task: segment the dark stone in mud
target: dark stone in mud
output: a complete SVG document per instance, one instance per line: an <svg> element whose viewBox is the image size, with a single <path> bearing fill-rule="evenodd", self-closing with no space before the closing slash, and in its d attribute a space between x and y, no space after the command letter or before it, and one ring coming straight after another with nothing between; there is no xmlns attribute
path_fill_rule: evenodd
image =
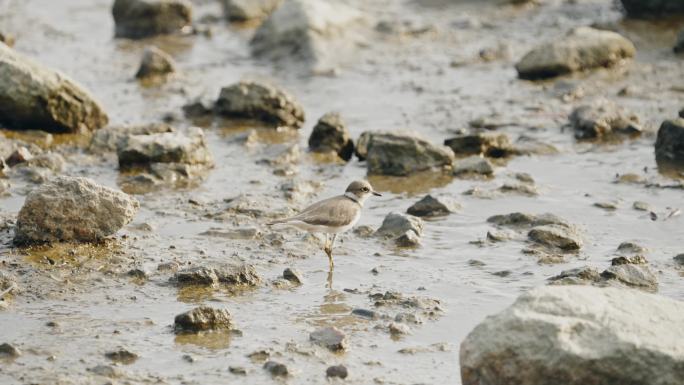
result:
<svg viewBox="0 0 684 385"><path fill-rule="evenodd" d="M219 284L254 286L258 285L261 281L256 269L250 265L228 265L230 266L208 267L195 267L187 268L177 272L173 278L177 284L181 286L188 285L211 286Z"/></svg>
<svg viewBox="0 0 684 385"><path fill-rule="evenodd" d="M646 253L647 249L644 247L636 243L627 241L622 243L617 247L617 251L622 254L637 254Z"/></svg>
<svg viewBox="0 0 684 385"><path fill-rule="evenodd" d="M649 291L657 292L658 282L657 278L647 265L641 264L633 264L625 264L613 265L600 274L602 277L608 280L616 280L625 285L632 287L640 288Z"/></svg>
<svg viewBox="0 0 684 385"><path fill-rule="evenodd" d="M348 347L348 343L345 333L334 327L325 327L315 331L310 334L310 339L313 343L324 347L334 352L345 351Z"/></svg>
<svg viewBox="0 0 684 385"><path fill-rule="evenodd" d="M217 113L226 117L256 120L277 126L300 128L304 121L305 117L304 111L300 104L287 92L267 84L249 81L243 81L236 84L222 88L215 105L215 109Z"/></svg>
<svg viewBox="0 0 684 385"><path fill-rule="evenodd" d="M397 337L409 334L411 334L411 328L407 325L402 323L398 323L392 322L388 325L388 329L391 335Z"/></svg>
<svg viewBox="0 0 684 385"><path fill-rule="evenodd" d="M563 250L577 250L581 248L583 243L579 235L572 229L568 227L556 225L546 225L533 228L528 234L529 239L533 241L547 246L556 247Z"/></svg>
<svg viewBox="0 0 684 385"><path fill-rule="evenodd" d="M636 51L634 45L628 40L615 32L599 30L588 27L580 27L570 31L567 35L558 40L540 45L529 52L515 65L521 79L539 79L548 78L599 67L609 67L624 59L633 57Z"/></svg>
<svg viewBox="0 0 684 385"><path fill-rule="evenodd" d="M281 3L281 0L223 0L221 1L225 17L231 21L246 21L265 18Z"/></svg>
<svg viewBox="0 0 684 385"><path fill-rule="evenodd" d="M224 309L216 309L205 306L201 306L176 316L174 323L176 333L191 332L195 333L197 332L215 330L229 330L233 328L232 318L229 312Z"/></svg>
<svg viewBox="0 0 684 385"><path fill-rule="evenodd" d="M137 279L141 280L145 280L148 278L148 274L144 271L140 269L132 269L127 272L127 276Z"/></svg>
<svg viewBox="0 0 684 385"><path fill-rule="evenodd" d="M132 135L126 138L117 150L117 154L120 167L127 168L158 163L176 163L194 165L205 165L209 167L213 165L213 159L206 142L203 130L197 127L190 127L186 133L178 132L165 132L146 135Z"/></svg>
<svg viewBox="0 0 684 385"><path fill-rule="evenodd" d="M166 76L176 71L176 66L174 60L169 54L154 46L146 47L142 57L141 63L135 77L140 79L144 78Z"/></svg>
<svg viewBox="0 0 684 385"><path fill-rule="evenodd" d="M621 256L613 258L612 257L611 264L612 266L628 264L648 264L647 260L644 256L640 255L636 255L629 257Z"/></svg>
<svg viewBox="0 0 684 385"><path fill-rule="evenodd" d="M91 95L78 84L61 73L49 69L16 52L4 44L0 44L0 113L0 122L8 128L23 130L36 129L56 133L77 132L84 130L95 130L107 124L109 119L101 106Z"/></svg>
<svg viewBox="0 0 684 385"><path fill-rule="evenodd" d="M376 235L390 238L402 236L408 231L414 232L417 236L421 236L423 229L423 221L419 218L413 216L395 212L392 212L386 216L380 228L376 231Z"/></svg>
<svg viewBox="0 0 684 385"><path fill-rule="evenodd" d="M662 123L658 131L657 138L655 145L655 149L656 159L659 164L664 163L672 163L680 166L684 166L684 119L679 118L674 120L667 120Z"/></svg>
<svg viewBox="0 0 684 385"><path fill-rule="evenodd" d="M86 242L100 240L114 233L132 220L139 207L138 201L125 193L102 186L87 178L61 176L52 179L29 193L18 215L14 242L20 244L65 241L75 241Z"/></svg>
<svg viewBox="0 0 684 385"><path fill-rule="evenodd" d="M285 377L289 376L289 371L286 365L273 361L267 361L262 367L267 371L274 377Z"/></svg>
<svg viewBox="0 0 684 385"><path fill-rule="evenodd" d="M24 163L32 159L34 157L29 150L25 147L19 147L5 159L6 166L13 167L19 164Z"/></svg>
<svg viewBox="0 0 684 385"><path fill-rule="evenodd" d="M126 364L130 364L136 361L139 357L138 355L129 351L125 349L118 350L105 353L105 357L115 362Z"/></svg>
<svg viewBox="0 0 684 385"><path fill-rule="evenodd" d="M597 269L587 266L562 271L559 275L549 278L550 284L582 284L593 283L601 281L601 277Z"/></svg>
<svg viewBox="0 0 684 385"><path fill-rule="evenodd" d="M313 130L308 142L310 151L324 153L333 152L337 153L339 157L346 161L350 159L354 151L354 145L348 130L339 113L333 112L326 114L320 118Z"/></svg>
<svg viewBox="0 0 684 385"><path fill-rule="evenodd" d="M244 376L247 374L247 370L243 367L237 366L230 366L229 368L229 372L236 375L240 375Z"/></svg>
<svg viewBox="0 0 684 385"><path fill-rule="evenodd" d="M462 155L481 155L493 158L501 158L509 156L514 152L514 150L507 135L505 134L482 133L478 134L461 136L445 140L444 144L452 149L457 156Z"/></svg>
<svg viewBox="0 0 684 385"><path fill-rule="evenodd" d="M0 43L3 43L9 47L11 47L14 45L15 39L14 37L8 34L1 32L0 33Z"/></svg>
<svg viewBox="0 0 684 385"><path fill-rule="evenodd" d="M343 365L334 365L336 366L331 366L326 369L326 377L333 378L337 378L346 379L348 375L348 371L346 367Z"/></svg>
<svg viewBox="0 0 684 385"><path fill-rule="evenodd" d="M283 278L286 280L296 284L299 285L303 283L303 278L301 272L295 269L290 268L286 268L283 273Z"/></svg>
<svg viewBox="0 0 684 385"><path fill-rule="evenodd" d="M12 345L8 343L4 343L0 344L0 357L12 358L16 358L20 356L21 355L21 351Z"/></svg>
<svg viewBox="0 0 684 385"><path fill-rule="evenodd" d="M208 106L203 102L199 100L195 100L184 105L182 107L183 112L186 118L195 119L207 117L213 114L213 108L210 106Z"/></svg>
<svg viewBox="0 0 684 385"><path fill-rule="evenodd" d="M548 225L554 225L566 227L570 227L568 222L553 214L547 213L535 215L536 214L529 214L518 212L507 214L493 216L487 219L487 222L501 226L522 227L532 227Z"/></svg>
<svg viewBox="0 0 684 385"><path fill-rule="evenodd" d="M180 32L183 28L191 25L192 19L192 5L188 2L184 0L115 0L112 10L115 26L115 37L138 39L156 35Z"/></svg>
<svg viewBox="0 0 684 385"><path fill-rule="evenodd" d="M365 159L367 163L367 171L369 175L382 175L405 176L416 172L437 169L450 168L454 159L453 151L448 147L435 145L414 135L387 133L370 133L363 144L365 155Z"/></svg>
<svg viewBox="0 0 684 385"><path fill-rule="evenodd" d="M431 195L427 195L407 209L408 214L420 217L434 217L447 215L460 209L460 205L449 197L434 197Z"/></svg>
<svg viewBox="0 0 684 385"><path fill-rule="evenodd" d="M360 317L372 320L376 320L380 318L380 315L376 312L368 309L356 308L352 310L352 314Z"/></svg>
<svg viewBox="0 0 684 385"><path fill-rule="evenodd" d="M635 115L623 108L618 106L613 102L602 99L587 105L580 106L573 110L569 117L569 121L575 132L576 139L600 139L613 134L634 135L642 132L642 128L639 122L639 118Z"/></svg>
<svg viewBox="0 0 684 385"><path fill-rule="evenodd" d="M395 241L395 244L400 247L404 247L408 248L412 247L416 247L420 245L420 238L417 233L412 230L408 230L403 234L398 237Z"/></svg>
<svg viewBox="0 0 684 385"><path fill-rule="evenodd" d="M471 156L466 158L456 160L453 169L453 174L458 176L467 175L483 175L488 176L493 174L494 170L493 166L489 160L480 156Z"/></svg>
<svg viewBox="0 0 684 385"><path fill-rule="evenodd" d="M621 0L621 2L628 15L633 18L648 18L660 16L670 16L674 14L680 14L684 13L684 1L678 0Z"/></svg>

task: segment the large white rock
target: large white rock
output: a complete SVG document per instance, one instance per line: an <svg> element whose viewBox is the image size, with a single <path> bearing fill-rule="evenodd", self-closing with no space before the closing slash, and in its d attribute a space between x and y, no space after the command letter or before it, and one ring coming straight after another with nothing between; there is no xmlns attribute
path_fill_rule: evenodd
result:
<svg viewBox="0 0 684 385"><path fill-rule="evenodd" d="M463 385L540 385L634 384L667 385L684 384L684 303L667 298L630 289L600 288L585 286L548 286L534 289L520 296L512 306L497 315L491 316L477 326L461 344L460 355L461 373Z"/></svg>
<svg viewBox="0 0 684 385"><path fill-rule="evenodd" d="M139 202L128 194L100 185L88 178L61 176L49 181L29 193L18 215L14 242L21 244L64 241L96 241L113 234L132 220L139 207Z"/></svg>
<svg viewBox="0 0 684 385"><path fill-rule="evenodd" d="M363 21L363 16L359 11L340 2L313 0L285 0L266 20L257 31L251 42L252 50L255 55L276 60L293 57L311 61L320 65L328 64L344 54L347 50L353 47L359 36L352 31L354 25Z"/></svg>
<svg viewBox="0 0 684 385"><path fill-rule="evenodd" d="M76 132L82 129L95 130L107 124L108 118L99 103L85 90L75 82L62 74L45 67L18 53L4 44L0 44L0 123L15 129L37 129L53 132Z"/></svg>

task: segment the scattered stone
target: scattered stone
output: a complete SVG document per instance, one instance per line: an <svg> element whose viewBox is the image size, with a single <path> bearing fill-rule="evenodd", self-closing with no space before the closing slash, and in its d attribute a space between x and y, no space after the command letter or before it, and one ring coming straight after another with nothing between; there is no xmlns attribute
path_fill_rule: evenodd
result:
<svg viewBox="0 0 684 385"><path fill-rule="evenodd" d="M3 343L1 344L0 345L0 358L16 358L20 356L21 355L21 351L19 349L8 343Z"/></svg>
<svg viewBox="0 0 684 385"><path fill-rule="evenodd" d="M87 178L59 176L36 188L29 193L18 215L14 242L20 244L65 241L77 241L84 242L100 240L114 233L130 222L138 210L139 204L137 200L124 193L102 186Z"/></svg>
<svg viewBox="0 0 684 385"><path fill-rule="evenodd" d="M376 320L380 318L382 316L376 312L372 310L357 308L356 308L352 310L352 314L357 316L371 320Z"/></svg>
<svg viewBox="0 0 684 385"><path fill-rule="evenodd" d="M139 357L138 355L129 351L125 349L118 350L105 353L105 357L115 362L126 364L130 364L136 361Z"/></svg>
<svg viewBox="0 0 684 385"><path fill-rule="evenodd" d="M243 367L239 366L230 366L229 368L229 372L233 374L238 375L244 376L247 374L247 370Z"/></svg>
<svg viewBox="0 0 684 385"><path fill-rule="evenodd" d="M404 297L401 293L390 291L383 293L373 293L369 294L370 298L375 301L374 305L377 307L386 306L397 306L408 309L416 309L421 310L423 315L432 318L438 316L443 310L440 301L432 298L411 297Z"/></svg>
<svg viewBox="0 0 684 385"><path fill-rule="evenodd" d="M325 328L318 329L310 334L310 339L313 343L324 347L334 352L345 351L348 347L348 343L345 333L334 327L323 327Z"/></svg>
<svg viewBox="0 0 684 385"><path fill-rule="evenodd" d="M600 274L602 277L609 280L616 280L625 285L642 289L653 292L657 291L658 285L657 278L647 265L643 264L623 264L613 265Z"/></svg>
<svg viewBox="0 0 684 385"><path fill-rule="evenodd" d="M411 330L409 326L405 324L401 323L399 323L391 322L388 327L390 334L394 336L399 336L406 335L411 333Z"/></svg>
<svg viewBox="0 0 684 385"><path fill-rule="evenodd" d="M651 205L645 202L641 201L637 201L633 202L633 209L637 210L638 211L652 211L652 209Z"/></svg>
<svg viewBox="0 0 684 385"><path fill-rule="evenodd" d="M349 132L339 113L333 112L324 115L319 120L313 130L308 142L310 150L314 152L324 153L335 152L341 158L346 161L350 160L354 150L354 145Z"/></svg>
<svg viewBox="0 0 684 385"><path fill-rule="evenodd" d="M638 18L650 18L658 16L670 16L684 13L684 3L677 1L649 0L620 0L629 17Z"/></svg>
<svg viewBox="0 0 684 385"><path fill-rule="evenodd" d="M645 383L659 385L684 383L684 372L678 369L681 358L680 341L684 340L684 303L671 299L641 292L614 288L598 288L587 286L547 286L534 289L520 296L513 305L499 314L489 317L477 326L462 342L460 352L461 377L464 385L488 384L493 385L524 384L534 385L547 383L549 378L560 379L565 385Z"/></svg>
<svg viewBox="0 0 684 385"><path fill-rule="evenodd" d="M82 130L95 130L107 124L108 118L100 105L91 95L75 82L61 73L49 69L18 53L4 44L0 44L0 73L4 74L0 80L0 123L9 128L21 130L34 129L58 133L71 132L78 132Z"/></svg>
<svg viewBox="0 0 684 385"><path fill-rule="evenodd" d="M372 236L375 232L375 228L374 230L371 226L365 225L361 225L356 227L352 230L354 234L362 238L368 238Z"/></svg>
<svg viewBox="0 0 684 385"><path fill-rule="evenodd" d="M344 52L352 50L358 40L352 32L354 25L360 23L363 18L361 13L345 4L341 3L322 2L314 0L287 0L282 3L265 21L258 29L250 42L253 54L258 57L263 57L273 60L289 59L294 58L306 61L318 65L328 65L331 59L339 58Z"/></svg>
<svg viewBox="0 0 684 385"><path fill-rule="evenodd" d="M170 261L172 262L167 262L161 263L157 266L157 270L163 272L177 272L180 267L179 263L174 261Z"/></svg>
<svg viewBox="0 0 684 385"><path fill-rule="evenodd" d="M673 257L674 262L678 265L680 266L684 266L684 253L682 254L678 254L677 256Z"/></svg>
<svg viewBox="0 0 684 385"><path fill-rule="evenodd" d="M140 280L144 280L148 279L148 275L144 270L138 269L131 269L126 273L129 277Z"/></svg>
<svg viewBox="0 0 684 385"><path fill-rule="evenodd" d="M684 119L679 118L674 120L667 120L662 123L658 131L655 147L656 160L660 163L675 163L678 165L684 164Z"/></svg>
<svg viewBox="0 0 684 385"><path fill-rule="evenodd" d="M283 278L286 280L298 285L301 285L303 282L303 278L302 274L298 270L290 268L286 268L283 273Z"/></svg>
<svg viewBox="0 0 684 385"><path fill-rule="evenodd" d="M155 133L147 135L130 135L117 150L117 154L119 161L119 166L124 169L143 165L150 165L154 163L177 163L193 165L204 165L208 167L213 166L213 159L206 142L203 130L197 127L191 127L186 134L179 132L171 132Z"/></svg>
<svg viewBox="0 0 684 385"><path fill-rule="evenodd" d="M413 216L395 212L390 212L385 218L380 228L376 231L376 235L382 236L388 238L395 238L403 235L409 231L413 232L418 236L422 236L423 226L423 221L419 218Z"/></svg>
<svg viewBox="0 0 684 385"><path fill-rule="evenodd" d="M622 254L642 254L647 252L647 249L637 243L626 241L627 242L623 242L617 247L617 251Z"/></svg>
<svg viewBox="0 0 684 385"><path fill-rule="evenodd" d="M129 137L137 135L147 135L161 133L168 133L176 131L173 127L165 123L149 123L151 124L122 126L108 126L95 131L91 139L90 148L93 152L108 151L114 151L125 146Z"/></svg>
<svg viewBox="0 0 684 385"><path fill-rule="evenodd" d="M461 207L459 204L450 198L446 197L434 197L431 195L427 195L407 209L407 213L419 217L434 217L447 215L460 209Z"/></svg>
<svg viewBox="0 0 684 385"><path fill-rule="evenodd" d="M617 210L618 207L616 203L612 202L597 202L593 204L594 206L605 210L612 211Z"/></svg>
<svg viewBox="0 0 684 385"><path fill-rule="evenodd" d="M636 52L634 45L624 37L614 32L594 29L589 27L581 27L571 30L566 36L556 41L542 44L526 54L515 66L521 79L535 79L548 78L599 67L610 67L624 59L633 57Z"/></svg>
<svg viewBox="0 0 684 385"><path fill-rule="evenodd" d="M11 35L0 32L0 43L3 43L9 47L11 47L13 46L15 42L15 38L12 36Z"/></svg>
<svg viewBox="0 0 684 385"><path fill-rule="evenodd" d="M327 368L326 373L326 377L331 378L337 378L346 379L348 375L348 369L343 365L334 365L336 366L331 366Z"/></svg>
<svg viewBox="0 0 684 385"><path fill-rule="evenodd" d="M369 175L382 175L405 176L416 172L437 169L450 168L454 159L453 151L447 147L434 145L414 135L372 132L368 135L363 144L364 149L360 150L364 153Z"/></svg>
<svg viewBox="0 0 684 385"><path fill-rule="evenodd" d="M589 266L581 267L562 271L559 275L549 278L550 284L561 285L576 285L597 283L601 281L602 278L597 269Z"/></svg>
<svg viewBox="0 0 684 385"><path fill-rule="evenodd" d="M553 214L547 213L536 215L517 212L507 214L493 216L487 219L487 222L500 226L519 227L534 227L548 225L555 225L565 227L571 227L569 223Z"/></svg>
<svg viewBox="0 0 684 385"><path fill-rule="evenodd" d="M175 72L176 72L176 65L173 59L169 54L154 46L149 46L145 48L140 66L135 76L138 79L154 77L163 77Z"/></svg>
<svg viewBox="0 0 684 385"><path fill-rule="evenodd" d="M273 361L268 361L264 363L263 368L267 371L274 377L285 377L289 376L289 371L286 365Z"/></svg>
<svg viewBox="0 0 684 385"><path fill-rule="evenodd" d="M224 265L216 267L195 267L187 268L177 272L173 279L180 286L190 285L207 286L214 286L218 284L223 284L237 286L255 286L259 284L261 280L254 266L245 264L241 265Z"/></svg>
<svg viewBox="0 0 684 385"><path fill-rule="evenodd" d="M486 266L486 263L479 260L472 259L468 261L468 263L469 265L475 267L482 267Z"/></svg>
<svg viewBox="0 0 684 385"><path fill-rule="evenodd" d="M187 0L115 0L112 10L115 26L115 36L121 38L139 39L155 35L177 33L190 26L192 21L192 6Z"/></svg>
<svg viewBox="0 0 684 385"><path fill-rule="evenodd" d="M241 22L246 21L262 19L270 15L278 6L281 2L281 0L222 0L222 4L225 17L230 21L237 21Z"/></svg>
<svg viewBox="0 0 684 385"><path fill-rule="evenodd" d="M118 369L113 367L109 365L97 365L97 366L87 369L91 372L97 375L110 378L116 378L121 377L121 373Z"/></svg>
<svg viewBox="0 0 684 385"><path fill-rule="evenodd" d="M450 147L457 156L464 155L479 155L494 158L502 158L507 157L514 153L513 147L507 135L506 134L480 133L479 134L465 135L445 140L444 145Z"/></svg>
<svg viewBox="0 0 684 385"><path fill-rule="evenodd" d="M610 101L603 99L594 101L590 104L580 106L573 110L569 117L569 121L575 132L576 139L600 139L615 134L633 135L640 134L643 130L639 122L639 118L630 112Z"/></svg>
<svg viewBox="0 0 684 385"><path fill-rule="evenodd" d="M233 327L232 317L228 311L224 309L216 309L205 306L201 306L176 316L174 321L176 333L190 332L195 333L203 331L218 330L231 330Z"/></svg>
<svg viewBox="0 0 684 385"><path fill-rule="evenodd" d="M34 158L30 151L25 147L19 147L8 157L5 160L5 164L10 167L12 167L29 161Z"/></svg>
<svg viewBox="0 0 684 385"><path fill-rule="evenodd" d="M465 175L482 175L489 176L493 174L494 170L493 166L489 160L485 158L478 156L473 156L457 160L456 160L453 171L453 174L458 176Z"/></svg>
<svg viewBox="0 0 684 385"><path fill-rule="evenodd" d="M556 247L562 250L579 250L582 246L583 242L579 235L572 229L568 227L556 225L535 226L528 234L529 239L545 246Z"/></svg>
<svg viewBox="0 0 684 385"><path fill-rule="evenodd" d="M636 256L629 257L621 256L612 258L611 263L612 266L628 264L648 264L648 262L644 256L642 255L634 255Z"/></svg>
<svg viewBox="0 0 684 385"><path fill-rule="evenodd" d="M304 111L300 104L290 95L284 91L267 84L248 81L243 81L236 84L222 88L218 99L215 105L215 109L217 113L229 118L239 118L260 121L277 126L283 126L295 128L300 128L304 121Z"/></svg>
<svg viewBox="0 0 684 385"><path fill-rule="evenodd" d="M400 236L395 240L396 245L400 247L416 247L420 245L420 237L413 230L409 230Z"/></svg>
<svg viewBox="0 0 684 385"><path fill-rule="evenodd" d="M512 273L512 271L508 270L501 270L503 271L492 272L491 274L496 276L504 278L510 276Z"/></svg>
<svg viewBox="0 0 684 385"><path fill-rule="evenodd" d="M539 195L539 192L535 186L525 183L511 183L507 182L497 189L503 193L516 193L530 197Z"/></svg>

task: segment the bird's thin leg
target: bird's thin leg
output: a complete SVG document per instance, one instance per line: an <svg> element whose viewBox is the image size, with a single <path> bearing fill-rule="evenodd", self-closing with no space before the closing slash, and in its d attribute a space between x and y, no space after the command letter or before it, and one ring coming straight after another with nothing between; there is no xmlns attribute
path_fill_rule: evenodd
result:
<svg viewBox="0 0 684 385"><path fill-rule="evenodd" d="M333 247L336 237L337 234L333 234L329 245L327 251L326 249L326 254L327 254L329 258L329 263L331 271L334 267L334 263L332 253Z"/></svg>

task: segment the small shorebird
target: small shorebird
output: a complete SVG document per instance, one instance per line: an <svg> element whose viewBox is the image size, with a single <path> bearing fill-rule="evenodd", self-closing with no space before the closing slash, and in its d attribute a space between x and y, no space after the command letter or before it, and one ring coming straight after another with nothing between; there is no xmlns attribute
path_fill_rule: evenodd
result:
<svg viewBox="0 0 684 385"><path fill-rule="evenodd" d="M337 234L348 230L356 224L360 217L364 202L371 195L381 196L381 194L373 190L372 186L366 181L353 181L347 188L344 194L320 201L311 205L295 216L267 223L267 225L288 224L311 233L324 233L326 237L324 250L328 257L331 270L334 266L332 251ZM333 235L329 240L329 234Z"/></svg>

